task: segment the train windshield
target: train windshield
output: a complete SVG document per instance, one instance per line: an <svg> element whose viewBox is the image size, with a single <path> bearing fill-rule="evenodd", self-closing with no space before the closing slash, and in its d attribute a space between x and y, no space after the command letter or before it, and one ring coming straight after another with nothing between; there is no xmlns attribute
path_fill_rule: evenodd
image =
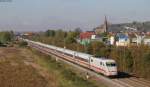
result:
<svg viewBox="0 0 150 87"><path fill-rule="evenodd" d="M115 67L116 65L116 63L112 62L106 62L106 65L110 67Z"/></svg>

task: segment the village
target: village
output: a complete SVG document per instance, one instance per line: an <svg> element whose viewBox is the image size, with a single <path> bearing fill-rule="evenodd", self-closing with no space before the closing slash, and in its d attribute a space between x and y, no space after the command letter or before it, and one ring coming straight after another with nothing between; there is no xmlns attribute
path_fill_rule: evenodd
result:
<svg viewBox="0 0 150 87"><path fill-rule="evenodd" d="M146 45L150 45L150 32L148 31L142 32L144 31L137 31L139 30L135 27L122 26L120 27L114 26L107 22L107 18L105 16L105 19L104 24L103 24L100 26L93 29L93 31L91 31L81 32L78 40L77 41L83 45L89 44L90 42L95 41L99 41L103 42L108 45L121 46L126 46L137 45L137 46L142 44ZM118 30L116 29L120 28L120 30Z"/></svg>

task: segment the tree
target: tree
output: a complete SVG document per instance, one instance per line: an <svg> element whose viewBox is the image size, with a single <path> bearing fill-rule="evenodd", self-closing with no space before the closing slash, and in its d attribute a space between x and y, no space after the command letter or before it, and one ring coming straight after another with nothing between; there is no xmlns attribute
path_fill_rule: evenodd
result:
<svg viewBox="0 0 150 87"><path fill-rule="evenodd" d="M67 37L65 39L65 43L67 44L76 43L76 41L77 33L75 32L68 32Z"/></svg>
<svg viewBox="0 0 150 87"><path fill-rule="evenodd" d="M90 53L97 57L106 57L107 56L106 52L107 54L107 50L105 45L101 42L97 41L93 41L93 43L92 41L88 48L89 51L90 49L89 53Z"/></svg>
<svg viewBox="0 0 150 87"><path fill-rule="evenodd" d="M60 29L56 31L55 32L55 36L57 39L61 39L62 41L66 36L67 38L67 33L61 29Z"/></svg>
<svg viewBox="0 0 150 87"><path fill-rule="evenodd" d="M0 32L0 41L2 44L6 44L6 43L11 41L13 37L12 38L12 33L7 31L8 32Z"/></svg>
<svg viewBox="0 0 150 87"><path fill-rule="evenodd" d="M82 31L79 27L75 29L74 31L74 33L75 31L78 36Z"/></svg>
<svg viewBox="0 0 150 87"><path fill-rule="evenodd" d="M54 37L55 35L55 30L47 30L45 33L45 34L47 37L51 36L49 37Z"/></svg>
<svg viewBox="0 0 150 87"><path fill-rule="evenodd" d="M24 41L20 41L22 42L19 42L19 46L21 47L25 47L29 44L28 43Z"/></svg>
<svg viewBox="0 0 150 87"><path fill-rule="evenodd" d="M66 45L67 44L76 43L76 40L72 37L67 37L65 40Z"/></svg>

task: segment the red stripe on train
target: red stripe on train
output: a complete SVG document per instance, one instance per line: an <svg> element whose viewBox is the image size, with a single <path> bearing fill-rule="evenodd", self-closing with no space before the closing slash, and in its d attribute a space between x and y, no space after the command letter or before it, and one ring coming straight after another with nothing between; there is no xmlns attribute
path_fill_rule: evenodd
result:
<svg viewBox="0 0 150 87"><path fill-rule="evenodd" d="M101 72L102 74L102 70L104 72L107 72L105 70L93 65L90 65L92 67L96 70ZM63 57L63 58L76 63L76 62L73 60L74 59L69 56L60 54L63 56L66 56L70 58L67 58ZM77 61L81 63L86 65L87 67L88 69L89 64L90 63L85 62L81 60L77 59ZM52 52L50 53L54 53L56 56L56 52ZM45 50L44 51L48 52L50 51ZM36 47L40 49L42 48ZM88 65L88 66L87 66L87 65Z"/></svg>

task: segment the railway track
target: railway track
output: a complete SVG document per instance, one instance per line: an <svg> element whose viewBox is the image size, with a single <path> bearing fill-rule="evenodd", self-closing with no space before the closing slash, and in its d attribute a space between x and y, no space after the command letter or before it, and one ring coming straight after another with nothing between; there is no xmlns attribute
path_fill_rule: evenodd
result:
<svg viewBox="0 0 150 87"><path fill-rule="evenodd" d="M119 78L116 79L112 79L112 80L121 84L125 85L125 87L150 87L150 82L142 78L130 77L128 78L121 78L117 79Z"/></svg>
<svg viewBox="0 0 150 87"><path fill-rule="evenodd" d="M49 51L39 48L37 48L33 47L35 49L39 51L48 55L54 56L56 58L72 66L74 66L74 67L79 69L80 70L85 71L83 72L88 72L90 75L95 76L98 78L99 78L99 80L105 83L106 83L107 86L112 87L150 87L150 81L148 81L142 78L130 77L119 78L115 78L111 79L103 76L95 72L85 68L73 63L72 62L65 59L65 57L71 57L66 55L65 56L60 53L58 53L53 50L49 49ZM33 46L29 46L31 47Z"/></svg>

